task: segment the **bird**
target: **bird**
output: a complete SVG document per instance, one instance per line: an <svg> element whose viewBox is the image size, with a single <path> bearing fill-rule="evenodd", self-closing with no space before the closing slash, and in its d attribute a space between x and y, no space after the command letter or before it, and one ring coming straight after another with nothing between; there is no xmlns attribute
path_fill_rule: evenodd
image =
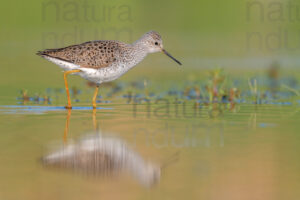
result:
<svg viewBox="0 0 300 200"><path fill-rule="evenodd" d="M156 31L149 31L143 35L137 40L131 44L129 44L115 40L97 40L85 42L83 43L55 49L47 49L42 51L38 51L37 55L61 67L64 71L64 79L68 102L67 103L66 109L72 109L67 78L69 74L78 75L87 80L96 84L96 86L92 102L93 108L96 109L96 100L100 84L113 81L117 79L139 63L150 53L161 52L168 56L181 66L181 62L176 59L164 49L162 38Z"/></svg>

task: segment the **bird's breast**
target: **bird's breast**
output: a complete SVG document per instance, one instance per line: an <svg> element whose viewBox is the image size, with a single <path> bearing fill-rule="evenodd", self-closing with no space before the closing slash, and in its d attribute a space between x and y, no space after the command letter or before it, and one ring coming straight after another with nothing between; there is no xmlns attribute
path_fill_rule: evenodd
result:
<svg viewBox="0 0 300 200"><path fill-rule="evenodd" d="M91 68L81 68L82 73L81 71L79 74L79 75L88 80L94 82L98 84L105 82L109 82L115 80L121 76L125 73L130 69L131 69L131 66L128 66L128 64L122 63L116 63L104 68L95 69Z"/></svg>
<svg viewBox="0 0 300 200"><path fill-rule="evenodd" d="M140 62L145 58L146 54L139 54L137 55L133 54L133 55L121 57L120 56L118 60L107 67L97 69L89 68L85 68L81 70L84 71L78 75L82 76L82 77L98 84L100 84L104 82L109 82L117 79Z"/></svg>

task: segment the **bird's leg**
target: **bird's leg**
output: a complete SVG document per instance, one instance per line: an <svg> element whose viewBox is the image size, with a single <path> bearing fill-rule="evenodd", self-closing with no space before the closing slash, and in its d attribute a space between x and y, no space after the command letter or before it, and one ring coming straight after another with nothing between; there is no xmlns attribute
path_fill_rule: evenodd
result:
<svg viewBox="0 0 300 200"><path fill-rule="evenodd" d="M96 109L96 99L98 94L99 86L98 84L95 89L95 90L92 103L93 105L93 109Z"/></svg>
<svg viewBox="0 0 300 200"><path fill-rule="evenodd" d="M69 71L65 71L64 74L64 79L65 85L67 96L68 102L67 106L64 107L67 109L72 109L70 97L68 85L67 79L67 75L71 74L72 73L80 72L80 70L71 70Z"/></svg>

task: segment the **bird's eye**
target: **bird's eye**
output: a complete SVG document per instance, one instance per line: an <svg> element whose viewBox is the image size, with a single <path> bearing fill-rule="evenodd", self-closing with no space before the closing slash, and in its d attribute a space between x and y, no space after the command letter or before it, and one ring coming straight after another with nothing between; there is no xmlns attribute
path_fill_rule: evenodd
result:
<svg viewBox="0 0 300 200"><path fill-rule="evenodd" d="M155 45L158 45L158 42L155 42Z"/></svg>

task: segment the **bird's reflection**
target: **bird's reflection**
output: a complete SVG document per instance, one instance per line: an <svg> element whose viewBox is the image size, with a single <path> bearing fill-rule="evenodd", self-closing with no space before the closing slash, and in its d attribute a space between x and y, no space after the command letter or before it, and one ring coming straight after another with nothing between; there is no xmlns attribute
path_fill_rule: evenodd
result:
<svg viewBox="0 0 300 200"><path fill-rule="evenodd" d="M96 117L96 110L93 110L93 118L94 132L85 135L76 142L67 142L67 135L69 131L69 125L71 114L71 110L68 110L63 140L64 141L64 145L57 148L51 153L42 158L43 165L58 168L71 170L77 173L99 177L104 176L109 176L117 174L122 171L126 171L140 183L145 186L152 186L159 182L161 175L161 170L167 165L175 160L176 155L170 158L162 165L157 165L144 159L136 152L129 147L124 140L110 135L106 133L102 133L98 128Z"/></svg>
<svg viewBox="0 0 300 200"><path fill-rule="evenodd" d="M67 111L67 115L65 127L63 139L65 145L67 142L67 138L69 130L69 125L71 114L71 109L68 109Z"/></svg>

